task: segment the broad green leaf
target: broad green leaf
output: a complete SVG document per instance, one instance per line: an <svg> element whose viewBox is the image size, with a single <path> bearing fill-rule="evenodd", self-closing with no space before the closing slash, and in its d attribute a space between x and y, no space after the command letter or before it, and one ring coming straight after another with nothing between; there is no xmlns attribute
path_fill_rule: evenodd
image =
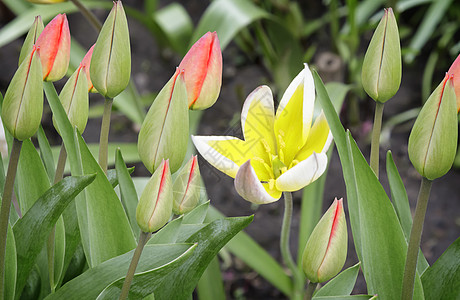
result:
<svg viewBox="0 0 460 300"><path fill-rule="evenodd" d="M210 202L208 199L208 201L198 206L194 209L188 213L184 215L183 222L181 223L186 224L201 224L204 222L209 206Z"/></svg>
<svg viewBox="0 0 460 300"><path fill-rule="evenodd" d="M423 285L425 295L425 299L429 300L442 299L459 299L460 291L460 237L457 240L453 242L435 263L424 272L421 278Z"/></svg>
<svg viewBox="0 0 460 300"><path fill-rule="evenodd" d="M409 204L407 193L401 178L392 157L391 151L387 151L387 157L386 166L391 193L392 202L397 214L400 223L404 233L406 240L409 241L410 234L412 226L412 217ZM423 274L423 273L429 265L420 249L418 257L417 269L419 274Z"/></svg>
<svg viewBox="0 0 460 300"><path fill-rule="evenodd" d="M360 263L358 263L353 266L348 268L340 273L334 278L325 285L318 291L315 294L314 300L315 299L321 296L343 296L350 295L355 285L356 281L359 271Z"/></svg>
<svg viewBox="0 0 460 300"><path fill-rule="evenodd" d="M286 274L284 270L278 262L271 256L247 234L243 232L239 232L226 246L227 249L268 281L275 287L286 295L289 296L292 290L292 281ZM214 220L220 218L223 216L218 210L211 206L208 211L207 220Z"/></svg>
<svg viewBox="0 0 460 300"><path fill-rule="evenodd" d="M198 283L197 290L199 300L226 300L225 293L219 261L218 257L214 257L202 275Z"/></svg>
<svg viewBox="0 0 460 300"><path fill-rule="evenodd" d="M48 300L59 299L73 300L90 299L96 299L99 294L109 285L115 281L125 277L133 255L134 249L132 251L108 260L95 267L88 270L64 285L58 290L44 299ZM192 244L169 244L165 245L146 245L143 251L136 272L141 273L151 271L161 272L165 270L172 271L171 269L176 267L194 251L195 246ZM152 280L151 284L155 283Z"/></svg>
<svg viewBox="0 0 460 300"><path fill-rule="evenodd" d="M85 190L86 202L81 202L77 200L76 205L81 234L88 237L89 247L85 248L85 244L83 244L89 265L93 267L101 263L106 260L127 252L136 247L134 236L129 222L122 205L106 176L90 152L82 137L77 132L77 137L80 149L81 161L84 174L97 174L96 178L93 184L89 186ZM85 222L86 230L81 227L82 222Z"/></svg>
<svg viewBox="0 0 460 300"><path fill-rule="evenodd" d="M15 299L15 295L17 272L17 256L16 245L14 235L10 224L8 224L7 235L6 249L5 260L5 268L4 296L5 300L11 300Z"/></svg>
<svg viewBox="0 0 460 300"><path fill-rule="evenodd" d="M129 220L132 229L136 237L138 237L140 230L136 220L136 211L138 200L138 196L133 182L131 178L128 170L123 159L120 149L117 149L115 161L116 173L119 183L121 198L122 203Z"/></svg>
<svg viewBox="0 0 460 300"><path fill-rule="evenodd" d="M401 284L403 276L407 249L407 245L404 234L394 209L384 190L353 139L348 132L348 145L350 158L353 168L353 174L354 186L347 186L347 190L354 187L357 192L357 198L360 220L360 227L362 247L362 257L363 271L369 293L377 294L384 299L397 299L401 296L402 288ZM414 299L423 299L423 292L420 279L416 274L414 293Z"/></svg>
<svg viewBox="0 0 460 300"><path fill-rule="evenodd" d="M72 177L68 177L52 187L41 196L27 212L23 217L17 221L13 227L13 232L15 237L18 261L18 273L16 289L16 295L20 295L29 274L35 262L36 258L48 237L52 228L65 208L73 199L77 194L94 180L95 176L90 174L90 176Z"/></svg>
<svg viewBox="0 0 460 300"><path fill-rule="evenodd" d="M37 133L37 137L39 146L40 156L42 160L48 175L49 182L54 182L55 172L55 167L53 155L51 148L45 133L41 124Z"/></svg>
<svg viewBox="0 0 460 300"><path fill-rule="evenodd" d="M60 216L56 224L55 234L54 253L54 282L55 288L58 286L62 276L64 276L64 272L65 252L66 247L65 232L64 221L62 216Z"/></svg>
<svg viewBox="0 0 460 300"><path fill-rule="evenodd" d="M239 31L247 26L251 23L259 19L268 17L268 14L262 9L254 5L251 1L243 0L216 0L211 3L206 10L201 18L192 38L191 43L192 44L208 31L216 31L219 39L221 48L224 49Z"/></svg>
<svg viewBox="0 0 460 300"><path fill-rule="evenodd" d="M167 6L157 11L153 14L153 18L165 36L171 46L173 50L184 56L188 49L188 45L183 41L189 41L193 30L193 24L191 19L189 15L182 5L178 3L172 3ZM171 22L172 19L175 22Z"/></svg>
<svg viewBox="0 0 460 300"><path fill-rule="evenodd" d="M239 217L220 219L213 221L187 239L185 243L195 243L197 247L187 260L175 269L166 275L161 283L157 288L153 289L143 285L141 279L139 281L139 287L136 286L136 282L134 282L130 292L139 295L140 299L154 292L156 299L185 299L191 295L199 279L209 263L219 250L252 221L253 216L247 217ZM121 287L117 284L117 288Z"/></svg>
<svg viewBox="0 0 460 300"><path fill-rule="evenodd" d="M313 297L314 300L359 300L376 299L376 296L368 295L350 295L346 296L327 296Z"/></svg>
<svg viewBox="0 0 460 300"><path fill-rule="evenodd" d="M183 220L182 216L170 222L165 226L153 235L151 239L148 242L148 244L161 244L176 243L179 232Z"/></svg>

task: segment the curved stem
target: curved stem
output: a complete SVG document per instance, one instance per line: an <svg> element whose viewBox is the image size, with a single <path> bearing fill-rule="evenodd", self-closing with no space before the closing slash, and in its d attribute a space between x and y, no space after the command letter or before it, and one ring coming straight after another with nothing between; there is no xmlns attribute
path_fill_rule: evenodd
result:
<svg viewBox="0 0 460 300"><path fill-rule="evenodd" d="M294 282L294 287L292 297L292 299L303 299L303 279L300 275L295 263L292 257L289 247L289 243L290 231L292 216L293 206L292 193L288 192L284 192L285 208L282 225L280 243L281 254L284 262L290 270L292 274Z"/></svg>
<svg viewBox="0 0 460 300"><path fill-rule="evenodd" d="M414 282L418 255L425 216L432 183L433 182L422 176L421 184L417 201L415 213L412 226L408 248L404 273L401 300L407 300L412 299L414 290Z"/></svg>
<svg viewBox="0 0 460 300"><path fill-rule="evenodd" d="M311 300L318 284L319 283L314 283L310 281L307 287L305 300Z"/></svg>
<svg viewBox="0 0 460 300"><path fill-rule="evenodd" d="M104 109L100 134L99 153L99 163L104 173L107 173L108 155L108 139L110 127L110 122L111 114L113 99L111 98L105 98Z"/></svg>
<svg viewBox="0 0 460 300"><path fill-rule="evenodd" d="M94 28L99 33L102 28L102 24L96 16L89 10L78 0L71 0L74 4L80 11L83 15Z"/></svg>
<svg viewBox="0 0 460 300"><path fill-rule="evenodd" d="M4 299L5 265L5 259L7 238L7 234L9 219L10 210L12 199L13 189L15 180L22 142L16 139L13 139L13 143L9 160L9 162L4 188L2 199L0 214L0 299L3 300Z"/></svg>
<svg viewBox="0 0 460 300"><path fill-rule="evenodd" d="M143 249L146 243L149 239L151 237L151 233L148 233L141 231L137 247L134 252L127 274L124 281L120 295L119 300L122 300L127 299L132 281Z"/></svg>
<svg viewBox="0 0 460 300"><path fill-rule="evenodd" d="M375 110L373 130L372 135L371 148L370 161L370 165L375 174L379 179L379 155L380 137L381 129L384 104L380 102L376 101L376 106Z"/></svg>

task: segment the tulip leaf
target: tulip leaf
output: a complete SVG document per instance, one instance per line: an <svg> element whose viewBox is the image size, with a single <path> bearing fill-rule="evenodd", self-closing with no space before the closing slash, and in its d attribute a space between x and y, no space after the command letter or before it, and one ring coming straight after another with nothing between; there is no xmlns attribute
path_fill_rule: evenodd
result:
<svg viewBox="0 0 460 300"><path fill-rule="evenodd" d="M314 300L360 300L375 299L375 296L369 295L349 295L345 296L325 296L313 297Z"/></svg>
<svg viewBox="0 0 460 300"><path fill-rule="evenodd" d="M182 216L170 222L156 233L155 233L152 237L148 242L148 244L160 244L175 243L179 234L179 230L181 226L183 220Z"/></svg>
<svg viewBox="0 0 460 300"><path fill-rule="evenodd" d="M355 285L356 281L359 271L360 263L358 263L353 266L348 268L340 273L334 278L325 285L318 291L315 294L314 299L321 296L343 296L350 295Z"/></svg>
<svg viewBox="0 0 460 300"><path fill-rule="evenodd" d="M421 278L425 294L425 299L429 300L442 299L458 299L460 292L460 238L457 238L447 249L435 263L424 272Z"/></svg>
<svg viewBox="0 0 460 300"><path fill-rule="evenodd" d="M121 198L122 203L130 223L132 229L137 238L138 237L140 230L136 220L136 211L138 200L138 196L133 182L131 178L128 170L123 159L120 149L117 149L115 161L116 173L119 183Z"/></svg>
<svg viewBox="0 0 460 300"><path fill-rule="evenodd" d="M208 31L216 31L219 39L221 48L224 49L241 29L245 28L251 23L259 19L268 17L267 12L256 6L251 1L241 0L219 0L211 2L211 3L203 14L190 42L192 44Z"/></svg>
<svg viewBox="0 0 460 300"><path fill-rule="evenodd" d="M17 256L16 245L14 236L13 231L9 223L8 225L5 260L5 269L4 298L7 300L11 300L15 299L15 295L17 272Z"/></svg>
<svg viewBox="0 0 460 300"><path fill-rule="evenodd" d="M387 159L386 166L391 193L392 203L395 208L397 215L405 236L406 240L409 241L410 234L412 226L412 215L410 209L407 193L392 156L391 151L387 151ZM425 257L420 250L418 257L417 269L419 274L423 274L423 273L429 265Z"/></svg>
<svg viewBox="0 0 460 300"><path fill-rule="evenodd" d="M48 175L49 182L54 182L55 172L55 167L53 154L48 140L41 124L37 132L37 136L39 147L40 156L42 160Z"/></svg>
<svg viewBox="0 0 460 300"><path fill-rule="evenodd" d="M224 286L222 279L222 276L220 268L219 259L216 257L214 257L202 275L198 283L197 290L199 300L226 300Z"/></svg>
<svg viewBox="0 0 460 300"><path fill-rule="evenodd" d="M208 199L208 201L198 206L194 209L188 213L184 215L183 224L201 224L204 222L209 206L210 202Z"/></svg>
<svg viewBox="0 0 460 300"><path fill-rule="evenodd" d="M278 262L271 256L247 234L244 232L240 232L226 245L226 249L242 260L246 264L251 268L255 270L259 275L263 277L279 290L288 296L291 294L292 286L292 281L286 274L284 270ZM214 220L222 217L222 214L215 208L211 206L208 211L207 220Z"/></svg>
<svg viewBox="0 0 460 300"><path fill-rule="evenodd" d="M16 291L19 296L25 284L29 273L32 269L36 259L49 235L51 230L61 214L74 197L94 180L94 174L89 176L67 177L46 191L33 205L22 218L17 221L13 227L13 232L15 237L18 261L17 269L18 271Z"/></svg>
<svg viewBox="0 0 460 300"><path fill-rule="evenodd" d="M120 279L125 277L134 251L133 250L122 255L115 257L104 262L95 267L88 270L72 280L63 285L59 290L49 295L45 299L49 300L60 299L72 300L89 299L96 299L103 290L112 283ZM146 245L143 251L136 271L141 274L146 272L163 275L163 272L170 272L174 269L193 253L195 246L192 244L166 244L164 245ZM155 281L151 281L150 284L155 284ZM156 278L160 280L162 277Z"/></svg>

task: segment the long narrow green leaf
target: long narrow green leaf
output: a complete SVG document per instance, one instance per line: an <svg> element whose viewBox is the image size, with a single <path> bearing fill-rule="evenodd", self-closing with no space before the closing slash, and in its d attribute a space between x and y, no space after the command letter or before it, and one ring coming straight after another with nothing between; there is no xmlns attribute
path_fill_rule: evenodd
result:
<svg viewBox="0 0 460 300"><path fill-rule="evenodd" d="M429 300L442 299L459 299L460 295L460 238L452 243L436 262L423 273L422 277L422 281L425 294L425 299Z"/></svg>
<svg viewBox="0 0 460 300"><path fill-rule="evenodd" d="M292 288L292 282L278 262L261 247L247 234L243 232L239 232L226 246L227 249L268 281L275 287L288 296L291 294ZM218 210L211 206L208 211L207 219L214 220L222 217L223 216Z"/></svg>
<svg viewBox="0 0 460 300"><path fill-rule="evenodd" d="M219 260L217 257L214 257L210 263L201 277L198 283L197 289L199 300L225 300L225 294L220 267Z"/></svg>
<svg viewBox="0 0 460 300"><path fill-rule="evenodd" d="M268 14L260 8L254 5L251 1L241 0L216 0L210 4L201 18L199 23L193 35L191 42L192 43L199 39L204 34L208 31L216 31L218 35L220 43L222 49L224 49L239 31L256 20L268 17Z"/></svg>
<svg viewBox="0 0 460 300"><path fill-rule="evenodd" d="M350 295L354 288L359 271L360 263L358 263L353 266L343 271L325 285L318 291L315 294L314 299L321 296L343 296Z"/></svg>
<svg viewBox="0 0 460 300"><path fill-rule="evenodd" d="M74 177L67 177L51 188L36 201L23 217L17 221L13 227L13 232L15 237L18 261L18 272L16 290L16 296L20 295L29 274L35 262L35 260L49 235L50 231L65 208L73 199L76 195L93 181L95 177L93 174L88 176Z"/></svg>
<svg viewBox="0 0 460 300"><path fill-rule="evenodd" d="M51 148L45 133L41 124L37 133L37 137L39 145L40 156L42 160L49 178L49 182L54 182L55 172L55 167L53 155Z"/></svg>
<svg viewBox="0 0 460 300"><path fill-rule="evenodd" d="M325 296L315 297L312 299L317 300L359 300L376 299L376 297L371 295L350 295L348 296Z"/></svg>
<svg viewBox="0 0 460 300"><path fill-rule="evenodd" d="M136 220L136 211L138 200L137 193L133 182L131 178L128 170L123 159L120 149L117 149L115 161L116 173L119 183L121 198L121 200L132 228L132 229L137 238L138 237L140 230Z"/></svg>
<svg viewBox="0 0 460 300"><path fill-rule="evenodd" d="M5 269L4 296L6 300L11 300L15 299L15 295L17 272L17 256L16 245L14 235L10 224L8 224L7 239L6 248L5 265Z"/></svg>
<svg viewBox="0 0 460 300"><path fill-rule="evenodd" d="M69 300L96 299L99 294L110 284L126 275L134 250L111 259L85 272L67 283L54 293L45 298L48 300L59 300L64 299ZM176 267L176 263L180 263L189 256L189 252L193 252L194 248L194 244L169 244L165 245L146 245L143 251L136 271L139 273L161 269L171 270L171 267ZM149 283L154 284L154 282Z"/></svg>
<svg viewBox="0 0 460 300"><path fill-rule="evenodd" d="M395 208L397 215L405 236L406 240L409 241L410 234L412 226L412 217L411 213L407 194L403 183L392 157L391 151L387 151L387 157L386 166L391 193L392 203ZM429 266L428 262L423 254L420 249L418 257L417 269L419 274L423 274L423 273Z"/></svg>

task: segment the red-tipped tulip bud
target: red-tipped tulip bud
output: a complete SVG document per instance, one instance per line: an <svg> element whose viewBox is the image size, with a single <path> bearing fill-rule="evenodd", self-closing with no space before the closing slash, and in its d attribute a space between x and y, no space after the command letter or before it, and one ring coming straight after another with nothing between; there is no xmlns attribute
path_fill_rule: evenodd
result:
<svg viewBox="0 0 460 300"><path fill-rule="evenodd" d="M156 231L165 225L168 221L172 213L173 200L172 197L172 190L171 173L170 173L168 161L163 160L161 164L152 176L145 187L138 204L136 212L136 220L141 230L145 232L152 232Z"/></svg>
<svg viewBox="0 0 460 300"><path fill-rule="evenodd" d="M15 138L22 141L33 136L38 129L41 120L43 108L43 95L42 70L37 48L34 46L30 54L26 57L17 70L13 77L7 90L4 98L1 117L5 126L13 136Z"/></svg>
<svg viewBox="0 0 460 300"><path fill-rule="evenodd" d="M388 8L384 13L384 15L376 29L368 48L363 62L362 75L362 82L364 89L368 95L376 101L384 103L396 94L400 86L402 69L400 42L397 24L392 9Z"/></svg>
<svg viewBox="0 0 460 300"><path fill-rule="evenodd" d="M102 28L95 44L91 60L90 70L91 80L94 86L99 93L105 97L113 98L119 94L125 89L129 82L131 70L131 62L130 43L128 25L125 13L121 1L116 1Z"/></svg>
<svg viewBox="0 0 460 300"><path fill-rule="evenodd" d="M61 79L66 73L68 68L70 57L70 33L67 19L65 14L59 14L51 21L48 24L44 29L38 38L36 44L39 48L39 52L42 65L43 76L43 80L52 82Z"/></svg>
<svg viewBox="0 0 460 300"><path fill-rule="evenodd" d="M445 78L432 93L424 105L415 122L410 135L408 145L409 158L416 169L422 176L430 180L433 180L442 176L449 171L452 166L456 153L457 146L458 130L456 99L452 77L446 74Z"/></svg>
<svg viewBox="0 0 460 300"><path fill-rule="evenodd" d="M90 76L90 67L92 55L93 54L94 44L88 51L84 57L81 63L81 64L83 67L87 78L88 88L88 92L95 93L97 93L97 91L92 83Z"/></svg>
<svg viewBox="0 0 460 300"><path fill-rule="evenodd" d="M179 66L179 69L185 71L185 79L187 90L189 108L195 110L203 110L213 105L216 101L220 93L222 78L222 55L218 38L216 32L207 32L204 36L199 39L191 48L185 56Z"/></svg>
<svg viewBox="0 0 460 300"><path fill-rule="evenodd" d="M189 121L187 105L187 93L182 71L181 73L178 68L175 73L162 89L159 93L151 106L141 127L138 138L138 149L140 158L148 170L153 173L163 160L168 158L170 163L172 173L176 172L180 167L184 159L186 153L189 136Z"/></svg>
<svg viewBox="0 0 460 300"><path fill-rule="evenodd" d="M20 52L19 62L18 64L20 65L24 59L24 58L28 56L32 50L33 47L42 31L43 31L44 27L41 17L42 16L36 16L34 22L29 30Z"/></svg>
<svg viewBox="0 0 460 300"><path fill-rule="evenodd" d="M60 100L72 126L76 126L80 133L84 131L87 123L89 110L88 91L87 89L88 85L84 69L81 64L78 69L73 73L64 86L59 96ZM53 123L55 123L54 116L53 118ZM56 130L57 126L55 126Z"/></svg>
<svg viewBox="0 0 460 300"><path fill-rule="evenodd" d="M198 203L200 198L201 190L201 180L200 173L198 165L197 157L195 154L188 162L179 172L174 182L173 187L173 195L174 199L173 208L173 212L178 215L184 214L194 209Z"/></svg>
<svg viewBox="0 0 460 300"><path fill-rule="evenodd" d="M331 206L317 224L307 242L302 259L302 266L307 278L311 281L316 283L320 282L324 282L330 279L339 273L345 263L347 252L347 228L342 199L338 200L336 198Z"/></svg>
<svg viewBox="0 0 460 300"><path fill-rule="evenodd" d="M460 54L453 63L449 69L448 72L449 75L453 76L453 84L456 96L457 112L457 114L460 110Z"/></svg>

